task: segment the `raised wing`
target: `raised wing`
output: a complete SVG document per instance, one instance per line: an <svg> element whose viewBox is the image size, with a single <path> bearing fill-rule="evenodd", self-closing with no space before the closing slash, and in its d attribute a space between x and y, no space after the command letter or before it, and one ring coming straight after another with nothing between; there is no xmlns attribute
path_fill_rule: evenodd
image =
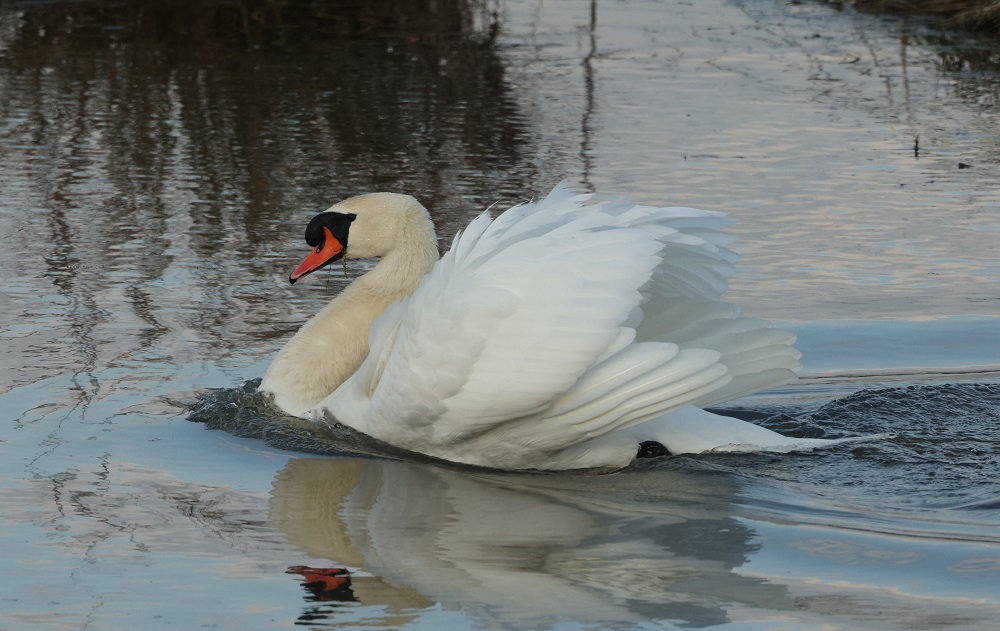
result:
<svg viewBox="0 0 1000 631"><path fill-rule="evenodd" d="M696 331L676 341L667 338L677 327L644 324L653 306L711 303L724 289L735 256L725 248L724 216L688 208L659 208L616 202L584 205L588 199L561 185L541 202L514 207L492 221L485 213L473 221L409 299L395 305L376 320L369 337L370 355L354 376L323 402L343 422L376 437L431 454L448 448L447 458L460 461L463 444L478 449L470 439L488 433L526 448L557 449L638 423L690 403L709 400L733 381L723 358L734 346L728 343L720 350L696 343L712 336ZM680 317L682 331L721 315L710 309ZM649 329L646 342L635 343L637 326Z"/></svg>

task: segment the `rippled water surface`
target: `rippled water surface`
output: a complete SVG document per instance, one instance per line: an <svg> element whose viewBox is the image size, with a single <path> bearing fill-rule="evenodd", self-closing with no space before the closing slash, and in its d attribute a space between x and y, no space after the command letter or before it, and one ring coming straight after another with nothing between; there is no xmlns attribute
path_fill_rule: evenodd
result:
<svg viewBox="0 0 1000 631"><path fill-rule="evenodd" d="M0 629L292 628L530 629L723 627L747 629L994 629L1000 619L1000 251L1000 49L916 21L839 12L822 2L703 1L436 3L433 10L393 4L253 1L244 3L8 2L0 6L0 443ZM729 404L724 411L800 436L890 435L806 455L723 455L654 459L607 476L506 474L447 466L395 452L346 430L317 431L267 412L248 386L291 333L366 265L353 263L289 287L285 278L302 254L301 231L311 214L343 196L381 188L413 193L431 207L443 244L484 206L523 201L564 178L598 194L726 211L735 217L742 261L729 298L799 333L805 373L798 383Z"/></svg>

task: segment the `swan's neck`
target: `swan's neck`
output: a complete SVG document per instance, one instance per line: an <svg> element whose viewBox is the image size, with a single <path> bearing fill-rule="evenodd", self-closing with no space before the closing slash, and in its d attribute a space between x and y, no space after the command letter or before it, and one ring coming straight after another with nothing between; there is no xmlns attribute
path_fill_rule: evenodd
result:
<svg viewBox="0 0 1000 631"><path fill-rule="evenodd" d="M299 416L314 408L353 374L368 355L368 333L373 321L393 303L410 295L439 258L432 225L427 220L430 234L412 235L382 256L375 268L357 279L300 328L273 360L261 383L260 390L273 393L275 404L287 413Z"/></svg>

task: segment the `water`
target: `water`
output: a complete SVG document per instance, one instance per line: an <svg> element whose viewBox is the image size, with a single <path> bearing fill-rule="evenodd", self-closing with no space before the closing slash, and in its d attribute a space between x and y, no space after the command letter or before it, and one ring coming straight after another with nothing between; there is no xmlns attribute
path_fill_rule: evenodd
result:
<svg viewBox="0 0 1000 631"><path fill-rule="evenodd" d="M999 617L1000 533L1000 314L998 60L994 44L953 41L929 23L838 12L824 4L745 1L582 3L454 4L433 14L396 12L390 21L379 4L279 4L262 1L240 5L201 3L8 3L0 7L0 419L0 629L399 627L422 629L513 628L994 628ZM513 203L542 192L563 177L601 194L723 210L736 217L742 260L730 299L799 333L806 374L798 383L728 405L726 411L798 436L891 433L894 438L806 455L720 455L647 461L612 475L514 475L451 467L400 454L347 431L319 432L266 415L238 385L259 376L284 339L364 266L332 270L289 288L284 277L302 256L301 230L313 212L346 195L381 188L415 193L432 209L443 243L485 205ZM202 418L230 431L211 431L185 418L200 399Z"/></svg>

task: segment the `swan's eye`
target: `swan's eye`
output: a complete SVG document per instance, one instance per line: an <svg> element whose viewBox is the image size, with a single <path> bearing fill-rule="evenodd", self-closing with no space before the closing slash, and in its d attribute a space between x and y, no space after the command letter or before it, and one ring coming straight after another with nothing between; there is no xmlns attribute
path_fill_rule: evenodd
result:
<svg viewBox="0 0 1000 631"><path fill-rule="evenodd" d="M318 255L322 250L322 245L320 245L316 247L315 251Z"/></svg>

